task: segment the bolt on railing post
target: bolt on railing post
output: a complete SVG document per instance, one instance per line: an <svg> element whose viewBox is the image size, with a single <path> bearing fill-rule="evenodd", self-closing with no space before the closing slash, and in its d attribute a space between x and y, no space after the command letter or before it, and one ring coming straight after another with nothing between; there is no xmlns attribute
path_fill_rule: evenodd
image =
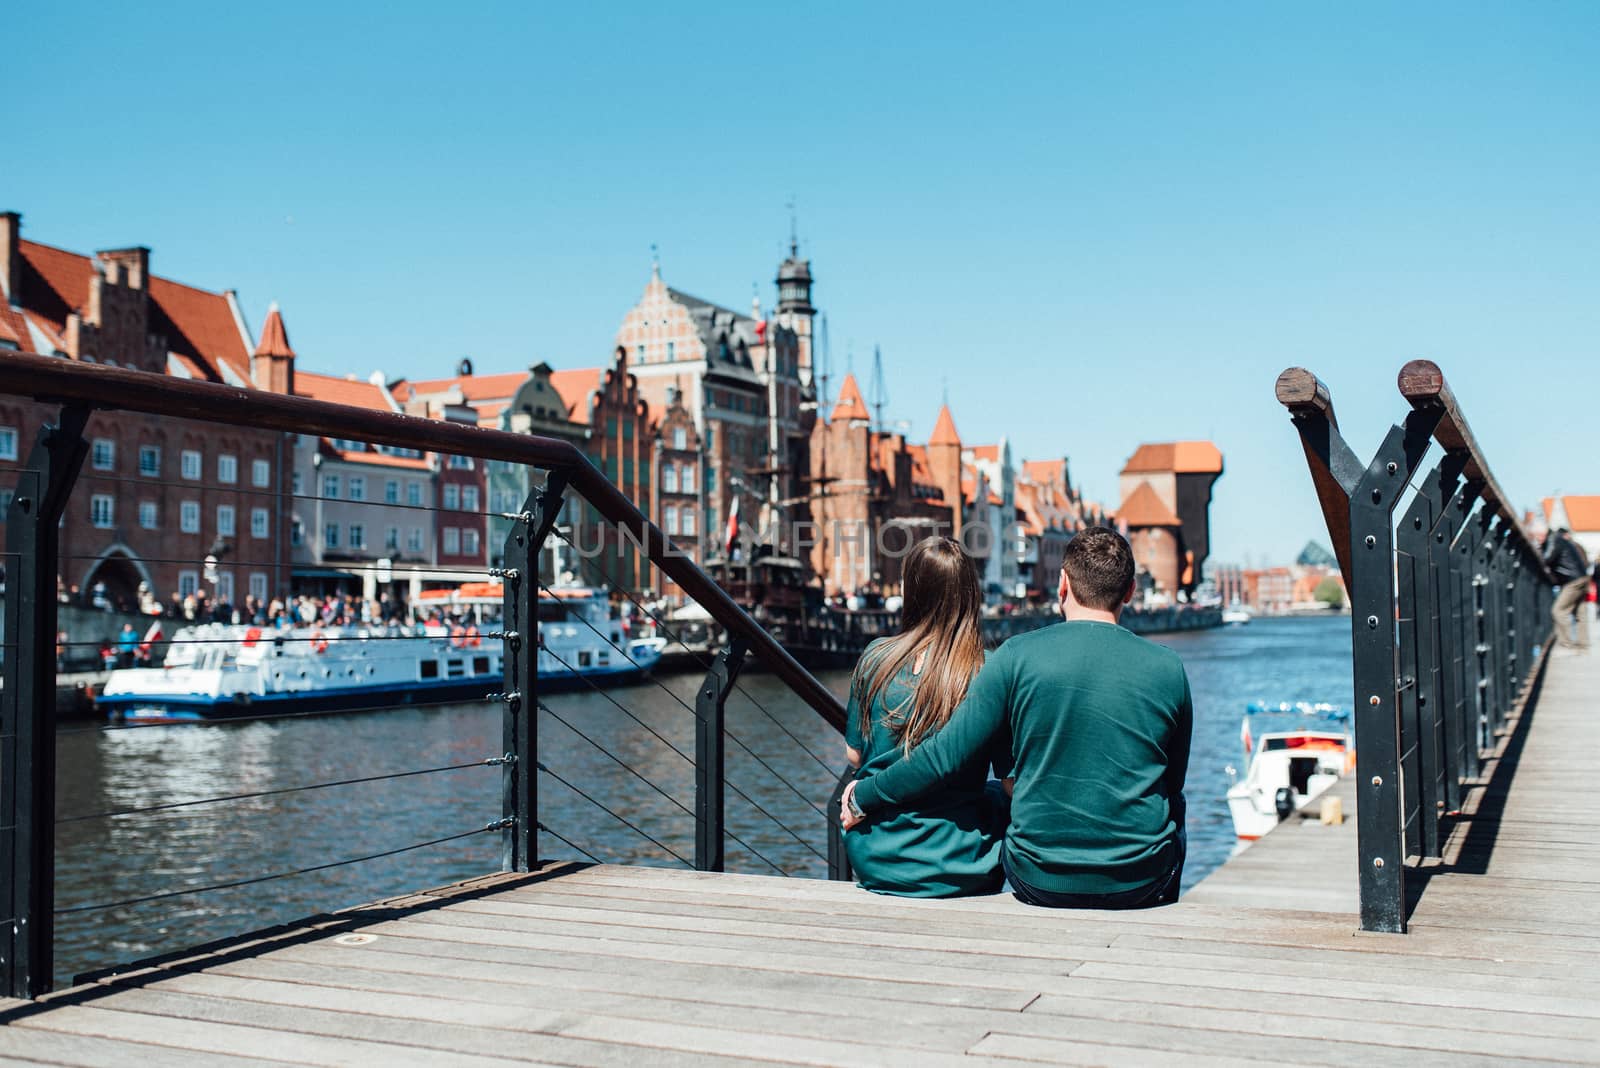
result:
<svg viewBox="0 0 1600 1068"><path fill-rule="evenodd" d="M502 840L502 871L527 873L537 864L538 795L537 790L538 747L537 743L538 663L541 644L538 613L539 566L542 549L559 513L567 480L564 472L551 471L544 486L530 494L507 536L499 575L503 584L503 672L504 676L503 751L509 758L502 768L503 818L508 821Z"/></svg>
<svg viewBox="0 0 1600 1068"><path fill-rule="evenodd" d="M4 633L13 647L3 661L4 690L0 694L0 824L0 908L11 918L0 932L0 971L6 996L32 999L50 991L53 971L56 759L54 701L59 520L88 449L82 435L90 413L86 407L64 407L57 426L43 425L19 477L7 515L6 551L13 564L7 574Z"/></svg>
<svg viewBox="0 0 1600 1068"><path fill-rule="evenodd" d="M725 706L744 662L747 647L741 638L734 638L712 663L697 693L695 707L696 726L695 797L696 837L695 864L696 870L722 872L725 867Z"/></svg>

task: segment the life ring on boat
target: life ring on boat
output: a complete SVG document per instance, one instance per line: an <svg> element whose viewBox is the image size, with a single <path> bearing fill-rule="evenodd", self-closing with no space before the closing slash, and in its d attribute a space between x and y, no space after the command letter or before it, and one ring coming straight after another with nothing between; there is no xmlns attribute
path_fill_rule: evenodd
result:
<svg viewBox="0 0 1600 1068"><path fill-rule="evenodd" d="M459 649L464 647L467 639L465 629L458 624L453 627L450 633L450 645L454 648Z"/></svg>
<svg viewBox="0 0 1600 1068"><path fill-rule="evenodd" d="M261 628L252 626L245 633L242 643L243 647L250 648L255 646L262 636L262 632Z"/></svg>
<svg viewBox="0 0 1600 1068"><path fill-rule="evenodd" d="M323 654L327 651L329 644L324 632L319 628L314 631L310 638L310 644L313 651L318 654Z"/></svg>
<svg viewBox="0 0 1600 1068"><path fill-rule="evenodd" d="M471 625L466 628L464 639L464 644L469 647L476 648L481 646L482 642L481 635L478 629L475 625Z"/></svg>

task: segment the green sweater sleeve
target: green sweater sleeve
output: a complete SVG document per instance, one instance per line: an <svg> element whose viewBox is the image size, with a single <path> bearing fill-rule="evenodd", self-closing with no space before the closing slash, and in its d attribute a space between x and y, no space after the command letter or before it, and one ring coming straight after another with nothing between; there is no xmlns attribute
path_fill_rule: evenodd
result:
<svg viewBox="0 0 1600 1068"><path fill-rule="evenodd" d="M865 812L906 804L940 784L985 752L991 741L1006 724L1011 677L1010 659L1003 648L990 658L974 680L965 699L941 730L915 747L909 756L858 783L854 796L857 805Z"/></svg>
<svg viewBox="0 0 1600 1068"><path fill-rule="evenodd" d="M1177 715L1168 762L1166 781L1169 801L1175 822L1181 830L1186 817L1186 806L1183 792L1190 753L1193 724L1193 708L1192 695L1186 673L1180 664L1179 669L1182 679L1182 696Z"/></svg>

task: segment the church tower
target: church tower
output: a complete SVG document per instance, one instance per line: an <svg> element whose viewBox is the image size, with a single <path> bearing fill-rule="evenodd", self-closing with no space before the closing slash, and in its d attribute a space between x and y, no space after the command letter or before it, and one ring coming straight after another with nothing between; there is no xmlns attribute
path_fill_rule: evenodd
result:
<svg viewBox="0 0 1600 1068"><path fill-rule="evenodd" d="M775 318L778 324L793 331L797 340L797 366L799 379L804 387L811 388L813 380L813 322L816 312L812 299L813 278L808 261L799 257L797 239L792 233L789 257L780 264L776 281L778 289L778 301L775 311Z"/></svg>

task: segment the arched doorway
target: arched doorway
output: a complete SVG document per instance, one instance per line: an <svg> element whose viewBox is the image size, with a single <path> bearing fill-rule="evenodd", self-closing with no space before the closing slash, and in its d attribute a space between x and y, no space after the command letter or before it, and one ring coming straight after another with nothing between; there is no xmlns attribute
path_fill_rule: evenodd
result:
<svg viewBox="0 0 1600 1068"><path fill-rule="evenodd" d="M139 607L138 588L140 583L150 583L150 575L142 562L123 546L110 547L91 565L80 586L84 597L93 606L98 593L104 596L105 606L120 612L137 612ZM97 591L96 587L103 584L103 590Z"/></svg>

